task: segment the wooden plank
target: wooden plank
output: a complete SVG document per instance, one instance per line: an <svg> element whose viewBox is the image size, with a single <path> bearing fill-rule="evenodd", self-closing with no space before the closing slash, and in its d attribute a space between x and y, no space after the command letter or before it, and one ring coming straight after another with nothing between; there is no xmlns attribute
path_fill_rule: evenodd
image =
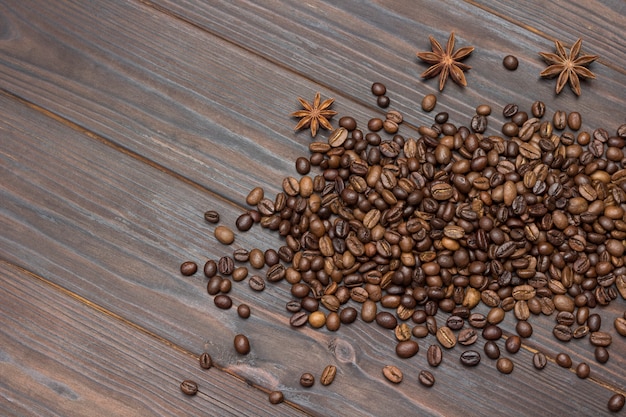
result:
<svg viewBox="0 0 626 417"><path fill-rule="evenodd" d="M295 331L289 327L284 305L290 298L285 285L273 285L259 295L236 284L232 296L236 304L245 302L252 306L253 316L247 320L237 320L234 312L215 309L204 291L202 278L181 279L176 269L181 260L215 258L228 252L226 248L209 243L208 228L200 219L193 221L198 208L209 202L223 211L226 220L234 218L224 203L102 143L87 138L37 112L1 96L3 146L1 179L3 208L1 220L0 258L45 274L46 278L190 352L199 352L207 338L211 353L220 367L267 389L282 389L288 398L310 413L324 415L378 415L392 409L398 414L465 415L469 407L478 415L492 415L503 410L510 414L521 407L530 407L538 413L552 414L573 408L602 412L610 391L596 382L579 380L570 372L551 366L538 375L530 369L530 351L524 351L515 359L518 370L496 393L488 393L493 402L483 401L495 378L502 378L489 362L468 372L455 360L462 350L459 346L446 354L445 364L436 370L437 389L427 390L416 383L418 371L427 367L424 354L428 344L436 343L433 337L421 342L421 353L411 360L398 360L393 353L394 339L391 332L360 322L344 327L337 333L306 328ZM306 391L297 384L300 373L308 370L318 376L328 363L338 365L338 378L329 388L318 385ZM232 351L232 338L237 332L249 335L254 348L249 357L239 357ZM388 364L398 364L406 375L405 383L395 386L381 378L381 368ZM237 241L246 249L268 243L266 233L247 233ZM555 393L566 393L573 389L581 393L574 399L565 395L554 400ZM609 367L623 365L621 358L609 363ZM440 314L437 318L441 324L446 317Z"/></svg>
<svg viewBox="0 0 626 417"><path fill-rule="evenodd" d="M216 368L204 370L198 366L197 356L153 335L140 331L129 323L98 309L98 305L92 305L63 293L43 279L4 262L0 262L0 309L3 319L3 325L0 331L0 372L3 376L0 388L0 411L3 416L67 416L90 415L124 416L169 415L213 415L286 416L303 415L287 404L270 405L266 393ZM178 387L185 378L198 382L200 392L194 397L185 396Z"/></svg>
<svg viewBox="0 0 626 417"><path fill-rule="evenodd" d="M584 1L584 0L524 3L502 0L483 0L477 1L469 0L468 2L531 30L535 31L552 40L559 40L570 45L579 38L583 39L584 52L595 54L600 54L600 60L605 64L613 67L622 72L626 71L626 58L623 52L626 48L626 41L623 35L623 29L626 22L626 4L620 0L596 1Z"/></svg>

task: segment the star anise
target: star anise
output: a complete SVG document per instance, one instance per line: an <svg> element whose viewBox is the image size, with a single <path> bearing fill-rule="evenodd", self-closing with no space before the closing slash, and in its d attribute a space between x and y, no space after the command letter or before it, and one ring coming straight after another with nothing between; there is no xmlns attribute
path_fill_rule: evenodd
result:
<svg viewBox="0 0 626 417"><path fill-rule="evenodd" d="M598 59L598 55L583 55L579 56L582 42L582 39L578 39L571 47L569 55L567 55L563 44L557 40L555 42L557 54L540 52L540 54L544 59L550 65L539 74L543 77L547 77L551 78L558 75L556 87L556 94L559 94L569 80L570 87L576 95L580 96L581 92L580 85L580 78L589 78L594 79L595 75L585 66Z"/></svg>
<svg viewBox="0 0 626 417"><path fill-rule="evenodd" d="M466 86L467 82L463 72L472 68L460 62L471 54L475 47L464 47L454 52L455 36L453 31L449 37L445 51L441 46L432 36L429 36L432 52L423 52L417 53L418 58L428 63L433 65L420 75L424 78L430 78L439 75L439 91L443 90L449 75L453 81L462 86Z"/></svg>
<svg viewBox="0 0 626 417"><path fill-rule="evenodd" d="M293 117L299 117L301 119L294 129L296 131L301 129L310 127L312 137L316 136L319 125L320 126L328 130L332 130L333 128L328 119L337 114L337 112L329 109L335 100L331 98L326 100L320 104L321 98L319 91L315 96L313 103L311 104L301 98L298 99L304 109L295 112L290 115Z"/></svg>

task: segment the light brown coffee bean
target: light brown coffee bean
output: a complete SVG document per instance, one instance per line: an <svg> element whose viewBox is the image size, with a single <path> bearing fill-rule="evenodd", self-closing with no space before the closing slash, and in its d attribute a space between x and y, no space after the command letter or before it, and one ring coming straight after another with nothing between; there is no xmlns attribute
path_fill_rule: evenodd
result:
<svg viewBox="0 0 626 417"><path fill-rule="evenodd" d="M444 348L449 349L453 348L456 344L457 340L453 332L448 326L443 326L438 328L436 333L436 337L439 342Z"/></svg>
<svg viewBox="0 0 626 417"><path fill-rule="evenodd" d="M337 370L337 368L333 365L327 365L324 369L321 375L320 379L320 383L325 386L330 385L334 380L336 376Z"/></svg>
<svg viewBox="0 0 626 417"><path fill-rule="evenodd" d="M386 379L393 383L398 384L402 381L403 377L403 374L399 368L395 366L391 365L388 365L383 368L382 372Z"/></svg>

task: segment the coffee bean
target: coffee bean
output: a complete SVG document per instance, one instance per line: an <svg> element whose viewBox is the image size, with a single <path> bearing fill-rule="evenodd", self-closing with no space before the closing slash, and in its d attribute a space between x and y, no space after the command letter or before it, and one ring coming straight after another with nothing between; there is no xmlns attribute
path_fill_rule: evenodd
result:
<svg viewBox="0 0 626 417"><path fill-rule="evenodd" d="M386 89L385 85L379 82L376 82L372 84L371 89L372 93L376 96L382 96L386 94Z"/></svg>
<svg viewBox="0 0 626 417"><path fill-rule="evenodd" d="M327 365L324 369L321 375L320 380L321 384L325 386L329 385L334 381L336 374L337 370L335 366L333 365Z"/></svg>
<svg viewBox="0 0 626 417"><path fill-rule="evenodd" d="M474 350L467 350L469 351L464 351L460 356L460 362L465 366L471 367L476 366L480 363L481 357L479 352Z"/></svg>
<svg viewBox="0 0 626 417"><path fill-rule="evenodd" d="M506 55L503 59L503 65L507 70L512 71L516 70L518 68L519 62L517 58L515 56L511 55Z"/></svg>
<svg viewBox="0 0 626 417"><path fill-rule="evenodd" d="M271 391L269 394L268 398L270 403L273 404L278 404L283 402L284 400L284 394L280 391Z"/></svg>
<svg viewBox="0 0 626 417"><path fill-rule="evenodd" d="M520 337L527 338L528 338L532 335L533 331L532 325L529 322L525 321L518 321L516 325L516 331Z"/></svg>
<svg viewBox="0 0 626 417"><path fill-rule="evenodd" d="M241 334L239 334L235 336L234 341L234 347L237 353L244 355L248 354L250 351L250 343L248 339L245 335Z"/></svg>
<svg viewBox="0 0 626 417"><path fill-rule="evenodd" d="M396 352L397 356L404 359L412 357L419 352L419 348L418 343L413 340L400 341L396 346Z"/></svg>
<svg viewBox="0 0 626 417"><path fill-rule="evenodd" d="M437 97L433 94L429 94L425 96L424 96L421 103L422 110L428 112L432 111L435 107L437 102Z"/></svg>
<svg viewBox="0 0 626 417"><path fill-rule="evenodd" d="M513 335L508 337L505 343L505 349L510 353L516 353L520 350L521 346L521 339L518 335Z"/></svg>
<svg viewBox="0 0 626 417"><path fill-rule="evenodd" d="M559 340L563 342L567 342L571 340L573 336L572 334L572 330L569 326L563 325L556 325L553 330L553 335Z"/></svg>
<svg viewBox="0 0 626 417"><path fill-rule="evenodd" d="M584 362L582 362L576 366L576 374L579 378L584 379L588 378L590 374L590 368L588 364Z"/></svg>
<svg viewBox="0 0 626 417"><path fill-rule="evenodd" d="M443 356L441 349L438 345L430 345L427 351L426 355L428 364L433 367L437 367L441 363Z"/></svg>
<svg viewBox="0 0 626 417"><path fill-rule="evenodd" d="M263 188L259 187L254 187L248 194L246 198L246 203L251 206L255 206L260 203L260 202L264 197L264 192Z"/></svg>
<svg viewBox="0 0 626 417"><path fill-rule="evenodd" d="M536 369L540 370L544 368L547 364L547 359L544 353L540 352L536 352L533 356L533 365Z"/></svg>
<svg viewBox="0 0 626 417"><path fill-rule="evenodd" d="M609 411L614 412L618 412L622 410L626 402L626 399L624 395L616 393L616 394L612 395L609 400L607 406Z"/></svg>
<svg viewBox="0 0 626 417"><path fill-rule="evenodd" d="M262 276L257 275L253 275L249 278L248 283L250 288L255 291L263 291L265 288L265 281Z"/></svg>
<svg viewBox="0 0 626 417"><path fill-rule="evenodd" d="M437 329L436 333L436 337L439 342L444 348L449 349L453 348L457 343L456 337L450 328L446 326L442 326Z"/></svg>
<svg viewBox="0 0 626 417"><path fill-rule="evenodd" d="M220 220L220 216L218 212L213 210L209 210L204 213L204 218L207 222L212 223L214 224L219 222Z"/></svg>
<svg viewBox="0 0 626 417"><path fill-rule="evenodd" d="M490 340L485 343L483 349L485 353L488 358L494 360L499 358L500 356L500 350L496 342Z"/></svg>
<svg viewBox="0 0 626 417"><path fill-rule="evenodd" d="M435 384L435 380L434 375L430 372L426 370L421 370L419 374L418 375L418 380L420 384L426 387L431 387Z"/></svg>
<svg viewBox="0 0 626 417"><path fill-rule="evenodd" d="M384 311L377 313L376 318L376 323L380 326L387 329L394 329L397 325L397 320L394 315L388 312Z"/></svg>
<svg viewBox="0 0 626 417"><path fill-rule="evenodd" d="M390 104L390 100L388 96L384 95L381 95L377 97L377 105L382 108L387 108Z"/></svg>
<svg viewBox="0 0 626 417"><path fill-rule="evenodd" d="M234 232L233 234L232 230L225 226L217 226L214 231L214 235L217 240L221 243L225 245L229 245L233 243L235 239Z"/></svg>
<svg viewBox="0 0 626 417"><path fill-rule="evenodd" d="M614 326L618 334L622 336L626 337L626 318L622 317L617 317L614 321Z"/></svg>
<svg viewBox="0 0 626 417"><path fill-rule="evenodd" d="M486 340L498 340L502 336L502 332L501 328L495 325L491 324L483 328L482 335Z"/></svg>
<svg viewBox="0 0 626 417"><path fill-rule="evenodd" d="M591 332L590 335L590 343L595 346L606 347L610 345L612 341L612 337L610 333L606 332L598 331L596 332Z"/></svg>
<svg viewBox="0 0 626 417"><path fill-rule="evenodd" d="M555 359L556 363L560 366L562 367L569 368L572 366L572 360L571 358L568 354L560 352L562 353L558 353Z"/></svg>
<svg viewBox="0 0 626 417"><path fill-rule="evenodd" d="M290 325L294 327L300 327L304 325L308 322L309 318L308 313L305 311L298 311L293 314L290 319Z"/></svg>
<svg viewBox="0 0 626 417"><path fill-rule="evenodd" d="M180 387L181 391L185 394L191 396L196 395L198 391L198 387L197 383L191 380L185 380L181 382Z"/></svg>
<svg viewBox="0 0 626 417"><path fill-rule="evenodd" d="M391 365L387 365L382 370L383 374L387 380L393 383L397 384L401 382L403 378L403 374L400 369L395 366Z"/></svg>
<svg viewBox="0 0 626 417"><path fill-rule="evenodd" d="M205 264L203 270L204 273L207 278L213 278L217 273L217 263L213 260L208 260Z"/></svg>
<svg viewBox="0 0 626 417"><path fill-rule="evenodd" d="M232 299L227 295L223 294L219 294L214 297L214 302L215 306L221 309L230 309L232 305Z"/></svg>
<svg viewBox="0 0 626 417"><path fill-rule="evenodd" d="M228 256L224 256L219 259L219 260L217 264L218 268L218 272L223 275L231 275L234 269L234 261L232 257Z"/></svg>
<svg viewBox="0 0 626 417"><path fill-rule="evenodd" d="M196 273L198 268L196 263L192 261L186 261L181 264L180 269L181 274L185 276L190 276Z"/></svg>
<svg viewBox="0 0 626 417"><path fill-rule="evenodd" d="M205 352L200 355L199 359L199 363L202 369L210 369L212 366L212 359L210 355L206 352Z"/></svg>
<svg viewBox="0 0 626 417"><path fill-rule="evenodd" d="M609 353L608 351L605 347L601 346L597 346L594 351L594 354L596 361L602 364L608 362L609 358Z"/></svg>
<svg viewBox="0 0 626 417"><path fill-rule="evenodd" d="M237 308L237 312L239 317L245 319L249 318L251 313L251 311L250 307L246 304L240 304Z"/></svg>
<svg viewBox="0 0 626 417"><path fill-rule="evenodd" d="M236 220L236 228L240 231L248 231L253 226L254 222L254 221L250 213L242 213Z"/></svg>
<svg viewBox="0 0 626 417"><path fill-rule="evenodd" d="M595 313L590 315L589 316L587 320L587 324L589 328L590 332L596 332L600 330L601 324L601 316Z"/></svg>
<svg viewBox="0 0 626 417"><path fill-rule="evenodd" d="M513 371L514 367L513 363L510 359L506 358L499 358L496 363L496 367L498 371L504 374L509 374Z"/></svg>

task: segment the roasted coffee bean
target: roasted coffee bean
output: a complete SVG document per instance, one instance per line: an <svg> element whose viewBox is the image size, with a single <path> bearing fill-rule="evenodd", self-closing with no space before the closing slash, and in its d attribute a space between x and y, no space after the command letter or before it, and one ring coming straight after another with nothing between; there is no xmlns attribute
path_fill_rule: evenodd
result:
<svg viewBox="0 0 626 417"><path fill-rule="evenodd" d="M430 345L427 351L426 355L428 364L433 367L437 367L441 363L443 356L443 354L441 348L437 345Z"/></svg>
<svg viewBox="0 0 626 417"><path fill-rule="evenodd" d="M237 312L239 317L245 319L249 318L251 314L251 310L249 306L246 304L240 304L237 308Z"/></svg>
<svg viewBox="0 0 626 417"><path fill-rule="evenodd" d="M478 338L478 334L477 333L474 329L470 328L467 328L460 331L457 338L458 342L459 343L464 346L468 346L471 345L476 342Z"/></svg>
<svg viewBox="0 0 626 417"><path fill-rule="evenodd" d="M324 312L317 310L319 311L314 311L309 315L308 320L309 324L314 328L319 328L323 327L326 323L326 316Z"/></svg>
<svg viewBox="0 0 626 417"><path fill-rule="evenodd" d="M225 226L217 226L214 231L214 235L217 240L221 243L225 245L229 245L234 242L235 238L233 231L229 228Z"/></svg>
<svg viewBox="0 0 626 417"><path fill-rule="evenodd" d="M498 358L497 362L496 363L496 367L498 371L504 374L509 374L513 372L514 366L513 362L510 359L506 358Z"/></svg>
<svg viewBox="0 0 626 417"><path fill-rule="evenodd" d="M591 332L589 338L590 343L595 346L605 347L609 346L612 342L612 338L611 333L599 331Z"/></svg>
<svg viewBox="0 0 626 417"><path fill-rule="evenodd" d="M555 359L555 361L558 365L562 367L569 368L572 366L572 361L571 357L567 354L562 352L558 353Z"/></svg>
<svg viewBox="0 0 626 417"><path fill-rule="evenodd" d="M584 362L582 362L576 366L576 374L579 378L584 379L588 378L590 374L591 370L589 365Z"/></svg>
<svg viewBox="0 0 626 417"><path fill-rule="evenodd" d="M399 368L393 365L387 365L383 368L382 372L386 379L391 382L397 384L401 382L403 378L403 374Z"/></svg>
<svg viewBox="0 0 626 417"><path fill-rule="evenodd" d="M484 346L483 349L485 353L488 358L494 360L499 358L500 356L500 350L497 344L493 341L487 341Z"/></svg>
<svg viewBox="0 0 626 417"><path fill-rule="evenodd" d="M386 94L386 89L385 85L379 82L376 82L372 84L371 89L372 93L376 96L382 96Z"/></svg>
<svg viewBox="0 0 626 417"><path fill-rule="evenodd" d="M301 386L308 388L314 385L315 379L314 375L310 373L307 372L302 374L299 381Z"/></svg>
<svg viewBox="0 0 626 417"><path fill-rule="evenodd" d="M242 334L239 334L235 336L234 341L234 347L237 353L241 354L242 355L247 355L250 351L250 344L249 340L246 336Z"/></svg>
<svg viewBox="0 0 626 417"><path fill-rule="evenodd" d="M433 94L429 94L425 96L424 96L421 103L422 110L428 112L432 111L435 107L437 102L437 97Z"/></svg>
<svg viewBox="0 0 626 417"><path fill-rule="evenodd" d="M589 316L587 320L587 324L589 328L590 332L596 332L600 330L601 324L601 316L595 313L590 315Z"/></svg>
<svg viewBox="0 0 626 417"><path fill-rule="evenodd" d="M284 400L284 394L280 391L271 391L268 396L269 402L272 404L278 404L283 402Z"/></svg>
<svg viewBox="0 0 626 417"><path fill-rule="evenodd" d="M622 410L626 402L626 397L622 394L616 393L609 398L607 406L608 410L612 412L618 412Z"/></svg>
<svg viewBox="0 0 626 417"><path fill-rule="evenodd" d="M521 339L518 335L513 335L508 337L505 343L505 349L510 353L516 353L520 350L521 346Z"/></svg>
<svg viewBox="0 0 626 417"><path fill-rule="evenodd" d="M243 213L237 218L235 223L236 227L239 231L247 231L251 229L254 224L254 221L251 214L249 213Z"/></svg>
<svg viewBox="0 0 626 417"><path fill-rule="evenodd" d="M518 321L516 325L516 331L520 337L524 338L528 338L532 335L533 331L532 325L529 322L525 321Z"/></svg>
<svg viewBox="0 0 626 417"><path fill-rule="evenodd" d="M397 356L404 359L412 357L417 354L419 350L419 346L417 342L413 340L400 341L396 346L396 352Z"/></svg>
<svg viewBox="0 0 626 417"><path fill-rule="evenodd" d="M205 352L200 355L199 359L199 363L202 369L210 369L212 366L212 359L210 355L206 352Z"/></svg>
<svg viewBox="0 0 626 417"><path fill-rule="evenodd" d="M309 318L308 317L308 313L305 311L298 311L293 314L290 319L290 325L294 327L300 327L304 325L308 322Z"/></svg>
<svg viewBox="0 0 626 417"><path fill-rule="evenodd" d="M191 396L197 394L198 390L198 386L196 382L191 380L185 380L181 382L180 387L181 391L185 394Z"/></svg>
<svg viewBox="0 0 626 417"><path fill-rule="evenodd" d="M231 275L235 267L234 264L234 260L232 257L228 256L224 256L219 259L218 264L218 272L223 275Z"/></svg>
<svg viewBox="0 0 626 417"><path fill-rule="evenodd" d="M450 328L446 326L442 326L437 329L436 333L436 337L439 342L444 348L449 349L455 346L457 341L456 337Z"/></svg>
<svg viewBox="0 0 626 417"><path fill-rule="evenodd" d="M482 335L484 339L489 340L498 340L502 336L502 332L501 328L496 325L491 324L483 328Z"/></svg>
<svg viewBox="0 0 626 417"><path fill-rule="evenodd" d="M614 321L614 326L618 334L622 336L626 337L626 318L622 317L617 317Z"/></svg>
<svg viewBox="0 0 626 417"><path fill-rule="evenodd" d="M192 261L186 261L181 264L180 269L181 274L185 276L190 276L196 273L198 268L196 263Z"/></svg>
<svg viewBox="0 0 626 417"><path fill-rule="evenodd" d="M601 346L597 346L594 351L594 354L596 361L602 364L606 363L609 359L609 353L607 349L605 347Z"/></svg>
<svg viewBox="0 0 626 417"><path fill-rule="evenodd" d="M432 387L435 383L435 379L434 375L430 372L426 370L421 370L419 374L418 375L418 380L420 384L426 387Z"/></svg>
<svg viewBox="0 0 626 417"><path fill-rule="evenodd" d="M263 291L265 288L265 281L261 276L257 275L253 275L249 278L248 283L250 288L255 291Z"/></svg>
<svg viewBox="0 0 626 417"><path fill-rule="evenodd" d="M219 294L214 297L214 302L215 306L221 309L230 309L232 305L232 299L227 295L223 294Z"/></svg>
<svg viewBox="0 0 626 417"><path fill-rule="evenodd" d="M480 363L481 357L479 352L474 350L467 350L469 351L464 351L460 356L460 361L464 366L473 367L471 366L476 366Z"/></svg>
<svg viewBox="0 0 626 417"><path fill-rule="evenodd" d="M334 380L336 376L337 370L337 368L333 365L327 365L324 369L321 375L320 379L320 383L325 386L330 385Z"/></svg>
<svg viewBox="0 0 626 417"><path fill-rule="evenodd" d="M544 353L542 352L535 352L533 356L533 365L536 369L540 370L544 368L547 364L547 359Z"/></svg>
<svg viewBox="0 0 626 417"><path fill-rule="evenodd" d="M519 62L517 58L515 56L511 55L506 55L503 59L503 65L507 70L512 71L516 70L518 68Z"/></svg>

